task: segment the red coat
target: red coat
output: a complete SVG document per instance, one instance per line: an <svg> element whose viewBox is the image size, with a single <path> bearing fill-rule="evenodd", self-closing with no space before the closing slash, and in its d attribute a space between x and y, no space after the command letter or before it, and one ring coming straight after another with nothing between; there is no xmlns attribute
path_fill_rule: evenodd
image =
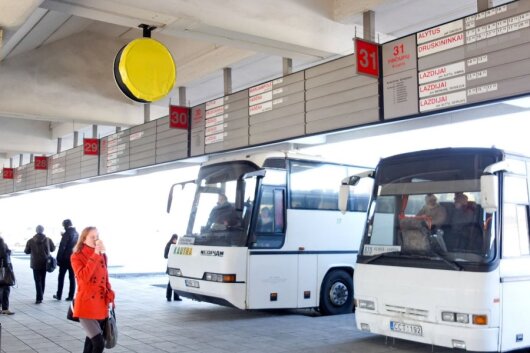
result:
<svg viewBox="0 0 530 353"><path fill-rule="evenodd" d="M92 319L101 320L108 317L108 308L109 304L114 302L115 295L111 288L109 281L105 255L99 255L95 253L94 248L84 245L79 252L74 252L71 257L71 263L77 280L78 288L74 304L74 316L85 319Z"/></svg>

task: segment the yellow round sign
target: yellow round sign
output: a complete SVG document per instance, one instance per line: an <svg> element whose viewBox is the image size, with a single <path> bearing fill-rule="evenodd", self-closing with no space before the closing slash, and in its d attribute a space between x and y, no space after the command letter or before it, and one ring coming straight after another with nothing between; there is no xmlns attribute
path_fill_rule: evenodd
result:
<svg viewBox="0 0 530 353"><path fill-rule="evenodd" d="M160 99L167 95L172 89L176 80L176 68L172 57L168 49L161 43L151 38L139 38L134 40L121 49L116 56L114 64L114 75L117 83L122 92L130 98L136 101L146 103L155 101Z"/></svg>

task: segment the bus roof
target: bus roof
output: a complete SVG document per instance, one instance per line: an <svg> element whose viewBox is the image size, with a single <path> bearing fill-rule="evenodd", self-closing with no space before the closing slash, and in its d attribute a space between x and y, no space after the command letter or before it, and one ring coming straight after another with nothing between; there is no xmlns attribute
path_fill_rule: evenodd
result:
<svg viewBox="0 0 530 353"><path fill-rule="evenodd" d="M322 156L311 155L300 153L296 151L273 151L271 152L245 153L246 154L229 155L221 156L217 158L212 158L210 161L204 162L201 166L209 165L234 161L247 161L251 162L261 168L263 167L266 160L270 158L287 159L292 159L312 161L345 164L337 161L333 161L320 157Z"/></svg>

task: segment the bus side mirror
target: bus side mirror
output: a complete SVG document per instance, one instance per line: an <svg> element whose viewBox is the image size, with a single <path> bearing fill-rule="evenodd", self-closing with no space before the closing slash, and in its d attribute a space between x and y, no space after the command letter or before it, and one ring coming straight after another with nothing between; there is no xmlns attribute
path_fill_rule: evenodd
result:
<svg viewBox="0 0 530 353"><path fill-rule="evenodd" d="M490 174L486 174L481 176L480 182L481 194L481 205L485 212L490 213L496 212L498 208L498 179L496 175Z"/></svg>
<svg viewBox="0 0 530 353"><path fill-rule="evenodd" d="M339 194L339 198L338 207L341 213L345 214L347 210L348 201L350 193L350 189L349 185L341 185L340 187Z"/></svg>

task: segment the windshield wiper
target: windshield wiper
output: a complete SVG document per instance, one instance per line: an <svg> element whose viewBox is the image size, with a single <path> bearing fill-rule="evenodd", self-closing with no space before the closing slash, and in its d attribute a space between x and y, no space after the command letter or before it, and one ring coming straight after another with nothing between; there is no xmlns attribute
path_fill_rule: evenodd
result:
<svg viewBox="0 0 530 353"><path fill-rule="evenodd" d="M462 270L462 267L455 261L450 259L446 254L441 251L433 250L431 250L430 254L438 255L436 256L448 265L455 270L460 271Z"/></svg>

